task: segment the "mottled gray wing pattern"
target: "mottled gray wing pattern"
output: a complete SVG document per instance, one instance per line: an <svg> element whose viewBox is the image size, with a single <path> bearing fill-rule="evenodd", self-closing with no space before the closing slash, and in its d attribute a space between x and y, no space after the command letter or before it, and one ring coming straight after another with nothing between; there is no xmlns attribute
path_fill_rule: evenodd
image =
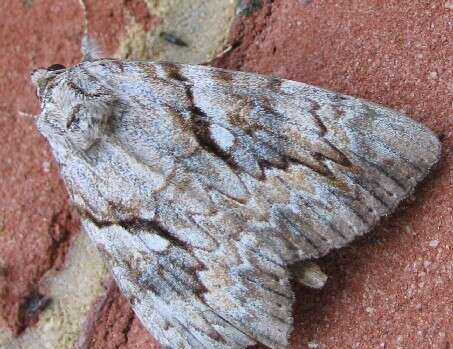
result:
<svg viewBox="0 0 453 349"><path fill-rule="evenodd" d="M301 260L319 257L369 231L381 217L392 212L438 160L440 148L437 138L428 129L395 112L370 103L297 82L200 66L100 60L80 64L59 75L47 88L43 98L45 107L40 120L40 129L47 136L62 167L62 173L75 202L83 214L85 228L110 261L115 278L143 322L162 343L173 348L241 348L259 341L273 348L286 348L292 325L291 307L294 297L290 287L287 266ZM63 125L88 117L90 132L75 128L69 136Z"/></svg>

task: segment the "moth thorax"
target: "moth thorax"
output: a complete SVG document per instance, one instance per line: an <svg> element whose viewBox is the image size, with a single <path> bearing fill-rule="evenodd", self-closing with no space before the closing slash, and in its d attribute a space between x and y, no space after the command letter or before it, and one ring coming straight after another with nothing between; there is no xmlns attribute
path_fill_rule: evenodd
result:
<svg viewBox="0 0 453 349"><path fill-rule="evenodd" d="M67 117L66 122L67 136L74 146L81 150L86 150L101 139L107 133L108 125L108 121L111 114L111 109L107 104L98 100L94 102L86 102L75 105L70 111Z"/></svg>

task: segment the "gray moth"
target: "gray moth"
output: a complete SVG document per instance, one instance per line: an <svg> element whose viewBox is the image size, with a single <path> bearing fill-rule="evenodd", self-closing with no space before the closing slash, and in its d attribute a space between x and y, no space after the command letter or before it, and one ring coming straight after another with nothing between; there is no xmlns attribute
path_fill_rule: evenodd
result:
<svg viewBox="0 0 453 349"><path fill-rule="evenodd" d="M80 211L83 227L106 258L116 281L145 326L165 348L242 348L261 342L271 348L286 348L293 326L292 307L294 300L289 267L296 263L316 259L370 231L382 217L390 214L427 174L440 157L440 142L429 129L396 112L371 103L298 82L241 72L235 72L203 66L108 59L95 59L67 68L60 65L34 70L32 77L43 109L37 121L40 132L46 137L61 168L61 173L74 204Z"/></svg>

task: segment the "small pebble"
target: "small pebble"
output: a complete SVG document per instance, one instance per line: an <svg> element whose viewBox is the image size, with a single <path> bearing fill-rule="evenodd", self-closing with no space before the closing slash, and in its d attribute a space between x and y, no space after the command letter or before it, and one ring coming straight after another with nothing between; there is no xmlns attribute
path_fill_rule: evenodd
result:
<svg viewBox="0 0 453 349"><path fill-rule="evenodd" d="M314 341L310 341L308 344L308 348L311 349L316 349L320 347L319 344Z"/></svg>
<svg viewBox="0 0 453 349"><path fill-rule="evenodd" d="M435 248L439 245L439 241L437 240L431 240L429 243L429 245L430 247Z"/></svg>
<svg viewBox="0 0 453 349"><path fill-rule="evenodd" d="M371 307L366 307L365 311L370 314L374 312L375 309Z"/></svg>
<svg viewBox="0 0 453 349"><path fill-rule="evenodd" d="M439 74L435 71L433 71L429 73L430 78L433 79L437 79L438 75Z"/></svg>

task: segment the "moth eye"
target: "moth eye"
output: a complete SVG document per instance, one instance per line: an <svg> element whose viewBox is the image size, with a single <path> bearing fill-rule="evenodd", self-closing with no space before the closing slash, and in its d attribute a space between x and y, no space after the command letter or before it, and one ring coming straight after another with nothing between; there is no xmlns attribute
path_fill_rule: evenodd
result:
<svg viewBox="0 0 453 349"><path fill-rule="evenodd" d="M49 71L54 71L59 70L66 69L66 67L64 65L60 64L53 64L47 68L45 68Z"/></svg>

